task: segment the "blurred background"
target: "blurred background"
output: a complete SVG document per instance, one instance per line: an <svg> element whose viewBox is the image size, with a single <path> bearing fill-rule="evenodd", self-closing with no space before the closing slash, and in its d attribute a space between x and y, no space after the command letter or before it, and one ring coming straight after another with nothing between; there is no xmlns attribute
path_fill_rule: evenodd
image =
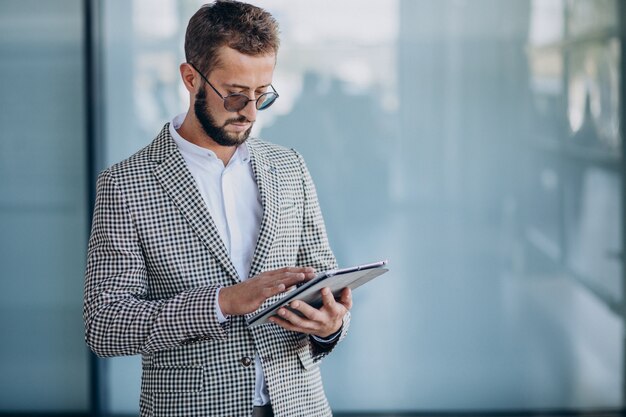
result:
<svg viewBox="0 0 626 417"><path fill-rule="evenodd" d="M254 135L296 149L304 155L315 180L332 247L343 266L389 258L390 273L356 291L350 335L322 365L326 391L336 415L453 413L622 413L625 393L624 296L624 147L623 143L626 5L617 0L318 0L314 1L258 0L254 3L272 12L282 27L282 44L273 83L281 97L271 109L261 114ZM96 173L147 145L173 116L187 110L187 97L178 73L187 21L202 3L198 0L0 0L0 351L0 415L137 415L139 406L140 357L95 359L83 342L82 291Z"/></svg>

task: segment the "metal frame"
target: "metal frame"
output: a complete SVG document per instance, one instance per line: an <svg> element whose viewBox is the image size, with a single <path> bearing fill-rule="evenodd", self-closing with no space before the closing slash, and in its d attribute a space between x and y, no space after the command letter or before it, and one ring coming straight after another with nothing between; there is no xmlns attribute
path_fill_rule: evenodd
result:
<svg viewBox="0 0 626 417"><path fill-rule="evenodd" d="M101 50L100 13L100 0L83 0L84 24L84 45L86 121L87 159L88 215L88 225L87 230L91 231L91 225L96 192L96 179L102 165L103 155L104 131L102 97L103 93L101 68L102 68ZM96 417L107 415L108 396L106 383L107 367L106 362L90 352L89 357L89 412L91 416Z"/></svg>
<svg viewBox="0 0 626 417"><path fill-rule="evenodd" d="M620 89L619 96L620 116L619 133L621 137L621 162L622 222L621 232L622 236L621 258L622 264L622 289L621 312L622 322L626 323L626 145L625 141L626 135L626 107L625 103L626 95L626 62L626 4L622 1L618 1L618 17L620 48ZM622 407L626 401L626 361L623 360L622 379ZM622 359L626 358L626 337L622 347Z"/></svg>

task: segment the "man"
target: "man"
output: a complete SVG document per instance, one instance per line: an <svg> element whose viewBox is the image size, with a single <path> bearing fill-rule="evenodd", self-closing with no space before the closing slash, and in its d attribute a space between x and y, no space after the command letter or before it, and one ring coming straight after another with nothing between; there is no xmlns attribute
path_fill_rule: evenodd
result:
<svg viewBox="0 0 626 417"><path fill-rule="evenodd" d="M259 111L268 108L279 96L271 84L279 42L277 22L266 11L247 4L223 0L202 7L189 21L185 43L186 61L180 67L181 78L189 94L189 110L168 123L151 144L128 159L109 168L99 176L86 275L84 310L87 344L100 356L142 354L141 416L331 416L318 369L319 361L344 337L348 326L351 295L347 288L337 301L326 288L323 292L324 304L319 310L299 301L289 306L300 314L283 308L270 324L248 328L246 318L282 297L287 289L313 277L315 272L337 267L330 249L312 180L301 156L294 151L248 137Z"/></svg>

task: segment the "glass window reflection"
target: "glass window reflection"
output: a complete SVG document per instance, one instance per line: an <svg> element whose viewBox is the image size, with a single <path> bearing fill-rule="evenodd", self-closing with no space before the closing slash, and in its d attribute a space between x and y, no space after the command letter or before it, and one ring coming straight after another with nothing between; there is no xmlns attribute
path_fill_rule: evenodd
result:
<svg viewBox="0 0 626 417"><path fill-rule="evenodd" d="M349 265L381 258L390 259L391 271L385 279L357 290L350 337L322 366L329 398L335 411L569 409L616 408L622 405L623 320L622 143L619 127L621 64L617 0L403 1L381 3L267 0L256 3L270 10L281 23L283 40L274 81L282 96L271 109L261 115L254 134L303 152L315 179L331 241L341 264ZM107 166L148 144L162 124L185 107L186 96L179 79L184 27L199 1L103 1L107 95ZM136 412L140 369L137 357L110 360L111 411Z"/></svg>

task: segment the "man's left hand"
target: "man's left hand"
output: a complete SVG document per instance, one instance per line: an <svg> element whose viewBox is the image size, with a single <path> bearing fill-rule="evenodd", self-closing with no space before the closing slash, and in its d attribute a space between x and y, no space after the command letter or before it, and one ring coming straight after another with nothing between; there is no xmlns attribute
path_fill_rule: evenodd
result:
<svg viewBox="0 0 626 417"><path fill-rule="evenodd" d="M325 338L335 333L341 328L345 314L352 306L351 290L347 287L342 291L340 299L336 300L328 287L321 290L323 302L322 308L317 309L300 300L294 301L288 305L291 309L299 311L303 317L302 317L286 308L282 308L278 310L278 316L270 317L270 321L288 330L314 335L321 338Z"/></svg>

